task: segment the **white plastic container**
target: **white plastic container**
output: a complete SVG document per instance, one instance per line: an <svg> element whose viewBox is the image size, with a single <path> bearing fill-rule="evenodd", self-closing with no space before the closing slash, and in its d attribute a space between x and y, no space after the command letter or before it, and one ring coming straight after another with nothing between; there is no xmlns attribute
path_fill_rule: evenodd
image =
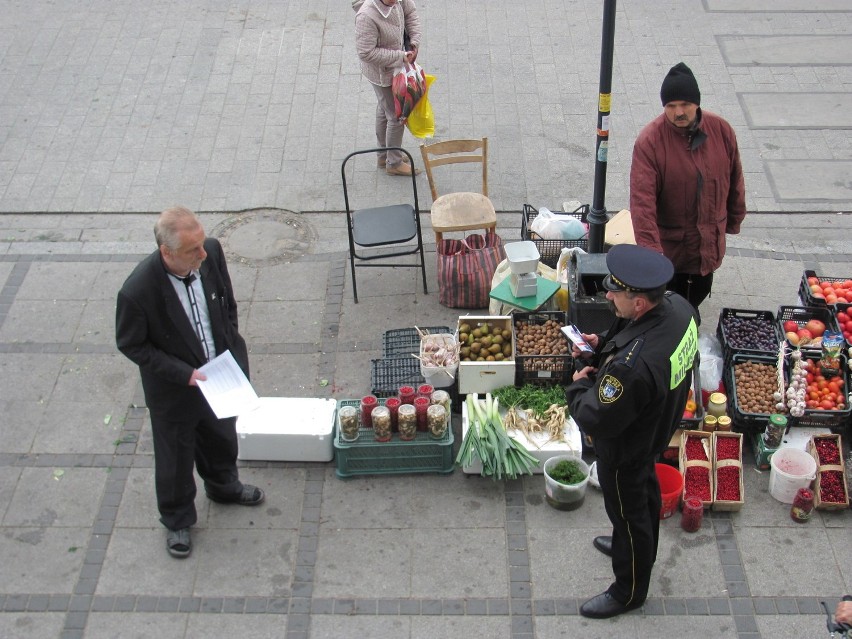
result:
<svg viewBox="0 0 852 639"><path fill-rule="evenodd" d="M769 492L777 500L786 504L792 504L799 488L809 488L816 475L816 463L812 456L805 451L795 448L781 448L770 456L770 469Z"/></svg>
<svg viewBox="0 0 852 639"><path fill-rule="evenodd" d="M454 365L438 367L427 366L423 364L421 359L420 371L426 383L431 385L435 388L446 388L452 386L458 373L458 368L459 364L457 358ZM456 337L452 334L437 333L426 336L421 341L420 355L423 359L425 342L429 341L447 347L454 347L456 344Z"/></svg>
<svg viewBox="0 0 852 639"><path fill-rule="evenodd" d="M261 397L259 408L238 417L236 427L239 446L238 460L327 462L333 459L333 433L337 402L330 398L295 398Z"/></svg>
<svg viewBox="0 0 852 639"><path fill-rule="evenodd" d="M573 510L580 507L583 503L590 474L590 468L578 454L560 455L549 458L544 464L545 489L546 499L551 506L559 510ZM574 461L585 475L584 479L576 484L564 484L551 478L549 474L550 470L561 461Z"/></svg>
<svg viewBox="0 0 852 639"><path fill-rule="evenodd" d="M536 272L540 258L540 254L534 242L525 239L525 241L511 242L504 244L504 248L509 265L512 272L518 275Z"/></svg>

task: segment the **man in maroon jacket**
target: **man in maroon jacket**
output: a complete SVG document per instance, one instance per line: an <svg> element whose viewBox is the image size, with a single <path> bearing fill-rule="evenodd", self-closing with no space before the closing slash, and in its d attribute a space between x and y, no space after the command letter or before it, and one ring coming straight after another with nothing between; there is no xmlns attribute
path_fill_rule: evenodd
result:
<svg viewBox="0 0 852 639"><path fill-rule="evenodd" d="M684 296L695 308L710 294L714 272L721 264L726 249L726 234L738 234L746 213L744 180L736 136L730 124L721 117L700 108L700 92L693 72L681 61L671 68L662 84L660 97L665 111L642 129L634 145L630 182L630 207L636 243L662 253L674 263L675 274L668 288Z"/></svg>

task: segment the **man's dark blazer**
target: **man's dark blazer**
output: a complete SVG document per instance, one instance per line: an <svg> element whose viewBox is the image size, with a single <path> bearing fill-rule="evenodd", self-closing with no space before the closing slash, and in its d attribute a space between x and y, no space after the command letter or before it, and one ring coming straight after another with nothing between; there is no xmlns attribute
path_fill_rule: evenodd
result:
<svg viewBox="0 0 852 639"><path fill-rule="evenodd" d="M196 386L188 386L192 371L205 363L203 348L175 291L158 249L139 263L124 283L117 297L116 320L116 338L118 349L139 367L147 406L152 415L165 419L180 419L209 410L201 392ZM245 374L249 375L248 355L245 341L239 333L237 307L222 247L216 239L206 238L204 244L207 255L199 270L207 304L217 355L229 349Z"/></svg>

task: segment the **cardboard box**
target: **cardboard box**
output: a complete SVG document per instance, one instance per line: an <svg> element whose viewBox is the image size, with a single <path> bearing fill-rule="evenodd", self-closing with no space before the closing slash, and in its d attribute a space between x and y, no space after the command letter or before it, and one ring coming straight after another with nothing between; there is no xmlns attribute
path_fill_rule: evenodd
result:
<svg viewBox="0 0 852 639"><path fill-rule="evenodd" d="M480 362L470 362L460 361L458 371L458 390L462 401L464 395L472 393L480 394L493 391L504 386L514 385L515 379L515 364L514 359L510 358L502 361ZM512 331L512 321L510 316L459 316L458 327L465 323L470 325L472 329L480 327L486 322L490 325L502 329ZM514 334L511 339L514 343Z"/></svg>
<svg viewBox="0 0 852 639"><path fill-rule="evenodd" d="M607 223L605 227L605 244L612 246L619 244L636 244L635 239L630 210L623 209L611 218Z"/></svg>
<svg viewBox="0 0 852 639"><path fill-rule="evenodd" d="M333 460L333 435L337 402L330 398L297 398L261 397L259 408L238 417L236 427L239 446L238 460L327 462Z"/></svg>
<svg viewBox="0 0 852 639"><path fill-rule="evenodd" d="M582 443L580 430L575 421L570 417L566 420L563 438L564 436L565 441L557 442L548 442L545 435L533 435L531 439L527 438L523 433L513 429L506 430L509 436L523 445L526 450L540 461L539 465L533 469L533 474L543 474L543 465L546 460L557 455L564 455L573 452L580 456L582 452ZM474 474L478 475L482 473L482 463L477 459L468 466L463 466L462 471L467 474ZM467 413L467 404L462 403L462 438L464 438L469 428L469 419Z"/></svg>

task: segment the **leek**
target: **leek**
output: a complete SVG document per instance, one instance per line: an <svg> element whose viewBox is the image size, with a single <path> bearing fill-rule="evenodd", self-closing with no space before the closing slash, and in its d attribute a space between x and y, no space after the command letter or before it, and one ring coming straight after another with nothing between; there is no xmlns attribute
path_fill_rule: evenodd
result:
<svg viewBox="0 0 852 639"><path fill-rule="evenodd" d="M468 394L466 398L468 428L456 459L458 465L469 466L475 455L482 463L482 475L497 480L505 478L514 479L523 474L532 474L532 470L540 462L524 448L520 443L509 437L499 413L499 401L487 392L482 402L476 394Z"/></svg>

